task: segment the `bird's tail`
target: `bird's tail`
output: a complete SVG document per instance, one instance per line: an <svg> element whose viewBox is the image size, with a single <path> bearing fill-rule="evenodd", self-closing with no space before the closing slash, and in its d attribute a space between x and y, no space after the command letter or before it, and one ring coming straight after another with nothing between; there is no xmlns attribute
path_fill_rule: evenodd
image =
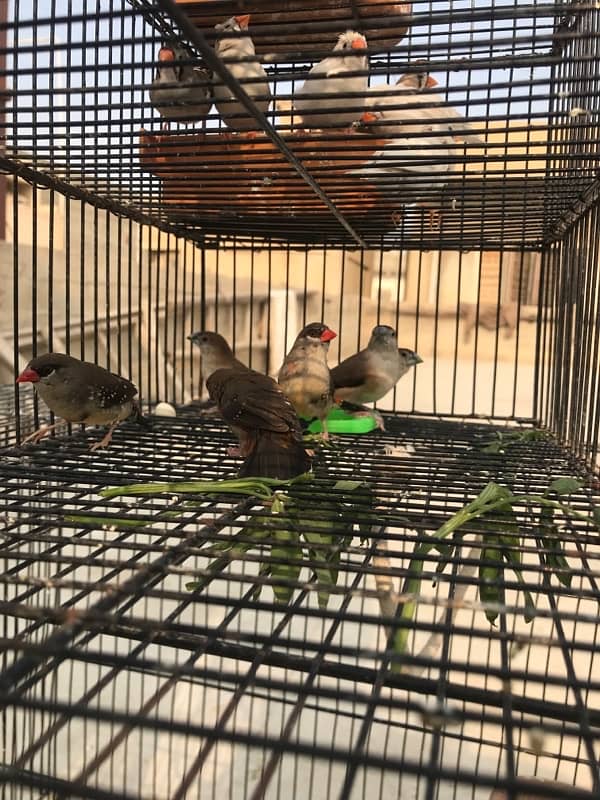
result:
<svg viewBox="0 0 600 800"><path fill-rule="evenodd" d="M259 436L256 445L247 457L239 470L239 477L266 477L287 480L306 472L310 469L310 460L300 439L293 438L289 435L284 435L266 432Z"/></svg>

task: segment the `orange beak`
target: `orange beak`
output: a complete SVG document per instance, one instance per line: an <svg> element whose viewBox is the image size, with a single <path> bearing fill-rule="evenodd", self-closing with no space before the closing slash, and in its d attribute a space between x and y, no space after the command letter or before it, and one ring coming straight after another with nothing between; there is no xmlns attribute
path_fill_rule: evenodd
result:
<svg viewBox="0 0 600 800"><path fill-rule="evenodd" d="M170 62L175 60L175 56L174 52L171 48L167 47L162 47L158 54L158 60L161 62Z"/></svg>
<svg viewBox="0 0 600 800"><path fill-rule="evenodd" d="M428 88L432 88L438 85L438 83L436 79L429 75L426 81L426 87Z"/></svg>
<svg viewBox="0 0 600 800"><path fill-rule="evenodd" d="M336 338L337 334L333 331L328 328L321 334L320 338L320 342L328 342L335 338Z"/></svg>
<svg viewBox="0 0 600 800"><path fill-rule="evenodd" d="M360 36L356 36L353 40L351 45L352 49L366 49L367 46L365 37Z"/></svg>
<svg viewBox="0 0 600 800"><path fill-rule="evenodd" d="M241 15L235 16L235 20L239 26L243 30L247 30L249 25L250 19L251 14Z"/></svg>
<svg viewBox="0 0 600 800"><path fill-rule="evenodd" d="M374 113L370 112L364 112L361 117L361 122L365 124L371 124L377 121L377 117Z"/></svg>

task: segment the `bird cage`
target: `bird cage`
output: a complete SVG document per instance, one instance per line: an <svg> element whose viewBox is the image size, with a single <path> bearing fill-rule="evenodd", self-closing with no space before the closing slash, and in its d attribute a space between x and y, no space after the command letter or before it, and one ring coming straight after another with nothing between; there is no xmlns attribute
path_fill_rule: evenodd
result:
<svg viewBox="0 0 600 800"><path fill-rule="evenodd" d="M595 2L348 1L110 0L102 1L11 0L0 4L0 242L1 262L0 383L1 609L2 798L306 800L592 798L600 794L600 617L599 380L600 6ZM275 376L302 326L319 320L338 333L328 349L330 367L366 347L374 327L387 324L420 360L377 403L382 429L331 429L330 441L305 433L313 471L292 481L239 479L234 433L207 402L206 363L189 335L196 331L220 332L244 366ZM15 383L32 359L49 352L70 354L134 382L144 419L122 421L107 448L91 449L102 433L46 405L26 382ZM57 426L37 444L22 441L43 424Z"/></svg>

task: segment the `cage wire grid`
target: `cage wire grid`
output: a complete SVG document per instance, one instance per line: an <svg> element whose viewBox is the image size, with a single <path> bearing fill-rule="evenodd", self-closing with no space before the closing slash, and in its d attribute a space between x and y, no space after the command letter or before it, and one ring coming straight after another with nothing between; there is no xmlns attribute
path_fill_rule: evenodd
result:
<svg viewBox="0 0 600 800"><path fill-rule="evenodd" d="M383 48L375 36L369 66L370 84L381 87L384 78L406 71L429 70L444 79L434 101L432 124L443 121L447 106L460 105L479 144L439 142L438 130L418 132L430 145L419 154L409 132L373 135L337 128L322 133L302 130L287 107L309 64L331 50L323 41L354 20L321 20L309 10L295 23L268 22L258 11L251 32L278 103L277 114L264 117L248 97L243 101L266 134L253 137L229 135L213 112L199 127L161 132L145 97L153 79L160 41L183 41L238 94L245 89L224 69L207 40L218 5L136 0L131 4L111 3L84 14L39 14L32 39L27 6L15 5L15 34L5 48L8 76L20 75L19 95L5 105L8 142L1 166L8 172L172 230L183 231L210 246L232 237L251 246L257 237L333 246L480 248L544 247L559 237L575 215L594 202L598 188L594 143L597 139L597 10L593 3L490 4L481 9L468 3L416 3L404 18L409 29L399 46ZM368 14L381 32L396 23L388 3L355 3L355 20ZM270 52L277 37L292 33L305 39L312 49ZM369 158L383 142L389 144L374 173ZM427 210L432 206L443 209L440 224L430 225ZM443 181L431 178L442 166L447 167ZM399 174L397 161L415 168ZM91 147L96 156L93 164L85 157ZM416 107L401 99L408 112Z"/></svg>
<svg viewBox="0 0 600 800"><path fill-rule="evenodd" d="M302 562L305 573L289 581L295 592L289 606L273 604L272 580L257 573L269 541L233 556L219 557L218 544L251 528L257 500L187 497L101 499L97 491L107 483L188 478L191 460L206 479L235 475L235 462L225 455L230 436L219 423L195 417L157 421L149 433L123 426L106 454L87 454L87 435L41 444L24 464L22 458L4 466L6 517L4 556L4 727L14 755L2 778L19 786L83 797L183 797L211 790L243 796L277 796L290 781L305 797L420 794L448 788L449 796L489 796L485 787L510 785L514 771L556 763L555 742L561 741L560 772L574 787L572 797L588 797L597 773L596 702L597 534L569 520L563 535L576 584L568 590L552 583L535 555L540 545L537 515L523 510L521 550L528 589L536 592L536 620L524 623L523 584L505 575L499 623L490 630L474 593L481 548L476 521L449 561L450 570L435 578L440 553L427 555L416 618L408 624L412 642L401 673L390 671L389 631L395 620L389 602L407 576L413 546L494 476L521 493L541 493L551 477L574 469L561 447L551 440L515 445L507 459L483 450L494 429L488 425L389 417L387 434L340 438L336 452L322 455L316 475L348 476L378 487L369 540L354 539L340 559L340 579L325 610L315 602L314 558ZM585 509L594 497L589 488L574 507ZM203 581L203 591L187 591L187 580ZM310 764L310 783L297 786Z"/></svg>
<svg viewBox="0 0 600 800"><path fill-rule="evenodd" d="M249 29L279 105L264 118L251 100L242 102L256 122L254 135L228 133L215 109L199 124L164 127L148 99L162 43L185 42L194 64L203 62L240 97L250 84L229 79L211 53L213 23L225 19L222 3L161 1L74 3L16 1L0 3L0 73L3 91L0 220L12 273L0 289L9 318L0 330L0 355L17 370L36 352L63 349L134 377L146 408L165 398L177 405L177 420L153 419L149 430L123 424L106 453L87 451L97 432L59 429L57 437L25 450L14 445L48 416L43 407L12 387L0 409L4 438L0 466L2 509L2 797L163 798L396 797L489 799L494 788L513 799L527 788L546 798L598 794L598 534L591 521L563 514L556 520L572 583L561 584L540 503L516 502L514 518L473 519L452 540L452 549L427 549L417 590L409 592L417 549L493 480L519 495L540 497L559 475L580 479L569 506L587 518L595 512L598 443L598 7L596 3L416 2L404 9L403 34L389 2L351 2L343 22L306 3L283 19L253 12ZM386 433L337 438L333 448L318 451L315 475L329 487L311 495L301 530L317 534L337 479L365 481L373 495L351 500L352 517L331 522L332 542L344 542L326 607L317 577L331 542L274 555L275 535L255 540L265 512L256 498L184 495L102 498L106 486L232 477L238 462L226 456L231 434L195 405L204 375L186 336L197 327L221 330L248 364L267 372L299 327L317 317L339 330L330 361L364 346L365 328L392 319L405 345L431 352L429 362L404 379L387 404ZM377 136L361 129L299 130L287 106L310 66L326 54L346 26L368 31L370 85L426 69L439 79L431 125L440 123L447 106L457 107L481 143L437 143L435 130L422 132L418 149L408 132ZM505 533L504 554L521 565L496 576L496 624L486 620L479 567L496 563L484 549L490 530ZM429 251L446 253L448 261L428 283ZM498 251L495 283L486 285L490 254ZM399 618L400 606L415 595L414 617ZM358 172L378 156L377 178ZM390 264L397 286L386 300ZM396 642L407 633L407 648L400 657ZM377 288L369 303L364 297L368 281Z"/></svg>

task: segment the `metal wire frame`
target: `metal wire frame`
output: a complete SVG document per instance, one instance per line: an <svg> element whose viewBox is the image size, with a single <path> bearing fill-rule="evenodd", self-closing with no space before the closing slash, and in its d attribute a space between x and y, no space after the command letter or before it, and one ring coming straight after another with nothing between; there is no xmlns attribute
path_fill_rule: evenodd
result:
<svg viewBox="0 0 600 800"><path fill-rule="evenodd" d="M202 17L194 16L196 28L186 21L184 7L167 0L151 4L136 0L132 7L111 1L106 11L90 7L80 14L51 5L49 15L27 20L18 3L8 27L8 44L0 53L7 61L3 76L11 87L5 108L6 156L12 164L30 166L35 182L65 182L78 191L104 198L116 212L144 215L215 247L228 238L252 246L257 237L341 247L365 243L372 247L468 249L474 247L541 249L561 236L565 221L584 212L595 197L598 131L593 116L600 85L597 70L598 10L593 3L536 3L465 8L456 2L414 3L408 35L396 48L372 47L369 72L374 83L417 69L430 69L447 84L447 104L464 108L470 124L485 140L485 148L456 142L448 156L438 153L424 131L422 159L404 135L397 135L386 151L423 168L400 180L397 171L383 171L375 185L356 176L356 166L374 156L369 137L339 131L326 135L289 135L289 117L281 111L276 126L257 115L257 130L266 129L269 136L255 140L272 155L266 160L241 137L232 137L225 155L215 112L199 127L156 133L158 118L147 100L161 39L183 38L210 67L222 73L202 33ZM325 53L303 53L300 47L290 53L263 57L277 100L288 101L312 62ZM299 25L265 24L263 18L252 32L259 49L284 33L335 35L331 22L314 17ZM164 163L154 164L138 138L141 126L149 132ZM446 159L453 168L443 189L430 181L432 168ZM429 224L429 205L442 209L441 226ZM383 12L375 20L383 30L395 21ZM311 146L325 158L321 165L304 154Z"/></svg>
<svg viewBox="0 0 600 800"><path fill-rule="evenodd" d="M366 345L372 326L381 322L397 327L401 344L419 351L426 363L403 380L386 407L421 413L533 420L534 400L527 388L533 378L536 360L531 357L531 342L542 335L536 324L543 312L536 288L536 256L527 251L500 254L490 274L487 254L458 254L452 267L425 253L408 264L406 252L391 254L373 251L341 254L326 250L319 255L306 247L262 245L250 254L243 245L224 247L216 254L146 224L148 219L116 217L112 209L90 204L88 197L32 186L18 177L9 187L9 234L13 241L4 253L13 270L4 286L8 307L0 332L13 354L13 367L4 362L1 382L14 386L14 377L32 355L47 350L69 351L79 357L97 361L133 379L147 408L162 399L182 404L200 393L201 378L198 354L185 337L194 329L209 327L224 332L241 358L260 370L276 371L280 364L272 355L274 338L290 344L300 326L315 318L325 318L339 332L330 355L330 364ZM14 395L13 412L6 417L5 444L15 443L40 423L40 411L27 388ZM393 295L384 286L390 276L397 282ZM515 312L510 320L505 319L507 304ZM277 298L284 291L283 306Z"/></svg>
<svg viewBox="0 0 600 800"><path fill-rule="evenodd" d="M562 227L563 235L543 256L541 294L542 321L540 343L540 366L538 381L540 388L538 413L540 418L553 428L581 459L593 469L597 469L599 411L597 370L599 338L598 325L598 243L599 205L595 200L588 211L580 220L573 214L565 216ZM597 58L600 53L597 43L575 40L570 44L565 61L555 68L560 80L572 87L578 107L586 108L587 75L577 63L578 55ZM554 145L556 163L560 167L572 152L577 152L582 164L594 162L597 150L584 139L568 142L559 137ZM556 118L564 118L569 113L563 99L557 98L555 104ZM594 198L598 188L597 179L587 198L582 196L582 203ZM591 122L591 136L597 135L600 129L595 117Z"/></svg>
<svg viewBox="0 0 600 800"><path fill-rule="evenodd" d="M597 795L597 535L567 520L564 533L575 584L568 591L552 582L536 556L539 517L520 513L528 585L538 585L538 615L530 627L521 620L524 603L519 582L507 576L498 629L490 629L474 602L480 548L468 538L430 586L442 556L428 556L416 619L410 624L413 648L401 675L390 672L391 650L387 630L398 623L383 607L382 577L398 591L414 546L493 478L528 492L541 492L556 475L580 473L577 454L591 463L595 442L595 142L593 116L571 112L598 97L594 70L598 10L585 4L493 5L447 17L439 6L415 16L407 47L371 58L371 74L386 76L414 66L414 57L426 56L438 70L454 70L457 58L469 60L448 100L463 99L470 120L487 132L490 119L507 135L508 119L532 156L522 174L506 141L488 144L485 165L502 165L499 177L485 166L476 180L458 172L451 182L465 200L433 231L425 213L403 213L390 233L389 211L358 215L370 242L403 248L502 247L500 273L508 272L510 251L517 255L517 328L508 407L500 407L495 388L505 379L498 371L499 331L494 332L491 402L482 411L510 419L532 416L530 409L575 446L566 452L549 441L515 445L504 456L475 450L495 429L417 418L390 420L388 434L346 441L342 450L323 455L319 475L362 477L377 486L375 534L364 547L356 539L343 555L338 588L325 611L318 608L308 562L289 608L273 603L271 581L258 575L260 560L269 557L255 550L224 564L220 575L207 574L207 563L220 553L199 545L244 535L258 509L222 498L199 503L197 510L180 501L166 508L182 514L176 522L164 522L165 504L101 501L96 491L107 483L224 475L236 465L223 457L229 436L212 422L159 422L151 433L124 426L107 454L91 455L85 451L91 433L56 439L27 454L5 450L0 464L6 566L1 577L3 618L3 712L11 763L0 774L4 796L184 797L186 793L235 796L236 786L251 787L254 796L487 796L489 787L523 788L535 772L576 784L571 797ZM19 29L2 52L10 61L5 76L32 76L8 105L8 130L15 128L14 103L30 124L19 128L19 148L10 148L2 168L33 183L32 243L40 244L42 186L49 189L48 257L34 246L30 262L13 242L14 366L22 355L20 322L31 330L31 348L41 347L39 324L47 325L48 348L56 344L136 376L144 398L180 400L199 389L198 363L184 337L192 327L228 325L220 270L212 284L206 259L233 239L233 300L258 296L259 255L244 264L241 254L269 226L269 254L284 251L288 286L305 257L301 317L306 322L312 302L325 317L328 254L351 243L334 220L285 220L273 215L179 216L177 206L166 212L160 182L135 162L140 121L156 125L145 92L161 37L172 35L163 14L158 35L133 11L117 5L64 18L70 44L59 42L59 7L51 4L50 25L18 16L8 30ZM457 387L465 252L458 260L449 382L441 370L445 309L439 283L427 308L419 289L412 334L416 350L433 327L433 388L422 413L482 414L480 391L489 379L482 371L483 337L476 323L468 364L473 373L471 405L461 407ZM533 401L524 415L518 409L521 328L528 255L550 247L544 257L536 345L540 364ZM65 286L53 247L57 221L53 198L66 195ZM431 25L483 22L480 37L459 35L455 27L444 43L431 37ZM364 324L353 328L342 304L335 312L341 339L364 345ZM269 67L274 83L301 77L310 58ZM318 241L323 251L322 286L313 287L307 244ZM370 252L342 253L342 286L351 276L350 257L359 257L361 299ZM539 117L551 147L534 154L529 123ZM394 407L419 410L415 377L410 390L403 383ZM375 319L405 323L398 297L390 318L378 290ZM104 529L125 514L151 524L132 530ZM182 382L164 354L181 350L187 361ZM248 341L238 332L234 344L250 348L259 339L251 306ZM481 254L474 318L484 316ZM504 92L507 108L494 112L491 85ZM205 243L202 252L190 244L181 249L171 232ZM30 265L34 279L25 297L19 269ZM183 583L191 577L205 579L207 588L193 594ZM356 182L334 181L341 197L353 196ZM573 503L587 512L594 493L588 488ZM172 316L161 310L161 296L179 298ZM269 262L266 316L271 315L273 260ZM501 318L501 282L492 308L496 330ZM214 198L230 191L232 180L215 180ZM348 137L331 140L337 158L343 158ZM350 310L363 324L370 310L362 304ZM531 87L552 112L533 108ZM536 20L523 36L518 25L531 14ZM19 227L18 193L13 194L14 229ZM88 515L99 522L82 524L65 516ZM141 335L131 329L144 316L150 321ZM383 256L370 267L383 279ZM510 71L506 82L496 80L500 66ZM561 788L545 786L547 796L560 796ZM14 400L17 437L21 405ZM98 76L80 88L79 77ZM427 269L419 260L419 286Z"/></svg>
<svg viewBox="0 0 600 800"><path fill-rule="evenodd" d="M572 227L561 244L555 247L545 256L544 275L544 314L540 350L543 355L538 378L541 387L539 412L542 419L553 428L577 455L594 470L598 468L599 391L597 370L599 341L598 314L598 240L599 208L595 207L583 220ZM554 325L549 323L550 314L555 319Z"/></svg>
<svg viewBox="0 0 600 800"><path fill-rule="evenodd" d="M547 349L542 340L542 318L550 325L559 312L537 289L541 271L535 253L461 254L443 263L433 254L315 251L305 247L263 247L249 254L244 246L223 247L218 254L204 250L197 244L60 193L33 189L19 179L11 186L8 261L12 261L12 272L3 288L10 304L0 329L0 343L7 342L0 365L0 383L5 383L6 410L1 418L4 446L14 445L50 416L29 388L15 387L14 378L32 356L52 349L102 364L134 381L146 410L162 400L180 404L201 396L203 379L198 351L186 338L192 331L204 328L219 330L230 342L239 357L254 368L274 374L300 327L314 319L324 318L339 334L329 351L331 365L366 345L374 324L390 324L398 330L400 345L418 351L425 362L405 376L394 392L381 403L382 408L422 414L532 421L536 416L535 369ZM27 235L38 247L32 248L22 241Z"/></svg>
<svg viewBox="0 0 600 800"><path fill-rule="evenodd" d="M99 488L129 481L226 477L236 465L224 454L230 435L213 421L185 418L159 421L146 433L128 425L117 431L115 445L104 454L86 454L84 435L31 448L29 458L2 462L2 495L6 512L1 580L3 621L2 662L3 723L10 754L1 773L5 798L22 796L23 787L79 797L184 797L202 790L202 796L278 797L296 787L294 796L327 797L388 796L413 791L424 797L486 797L486 787L523 787L535 772L573 784L573 797L589 797L598 779L597 740L600 724L594 700L597 684L598 535L569 520L562 535L575 582L568 590L551 581L537 558L539 518L525 508L520 511L522 561L528 587L536 587L536 618L524 624L522 585L507 573L498 627L490 627L475 599L479 525L474 521L443 574L436 576L440 553L427 555L404 673L390 672L389 632L397 622L385 609L386 583L400 590L414 546L492 478L525 492L540 493L555 475L575 472L575 463L551 440L517 443L502 456L481 450L496 430L491 426L389 417L387 434L341 438L341 447L321 456L316 474L365 479L376 488L377 500L369 542L354 540L340 561L340 577L326 609L318 608L308 560L288 606L274 604L270 580L257 574L258 563L269 556L260 547L234 558L220 556L216 546L234 533L243 539L259 509L253 499L196 498L191 506L182 497L166 503L157 498L102 500ZM583 512L595 495L589 488L571 499L574 507ZM190 593L183 584L195 577L204 587ZM114 520L124 517L139 527L122 526ZM298 789L304 763L311 768ZM560 796L550 784L546 796Z"/></svg>

